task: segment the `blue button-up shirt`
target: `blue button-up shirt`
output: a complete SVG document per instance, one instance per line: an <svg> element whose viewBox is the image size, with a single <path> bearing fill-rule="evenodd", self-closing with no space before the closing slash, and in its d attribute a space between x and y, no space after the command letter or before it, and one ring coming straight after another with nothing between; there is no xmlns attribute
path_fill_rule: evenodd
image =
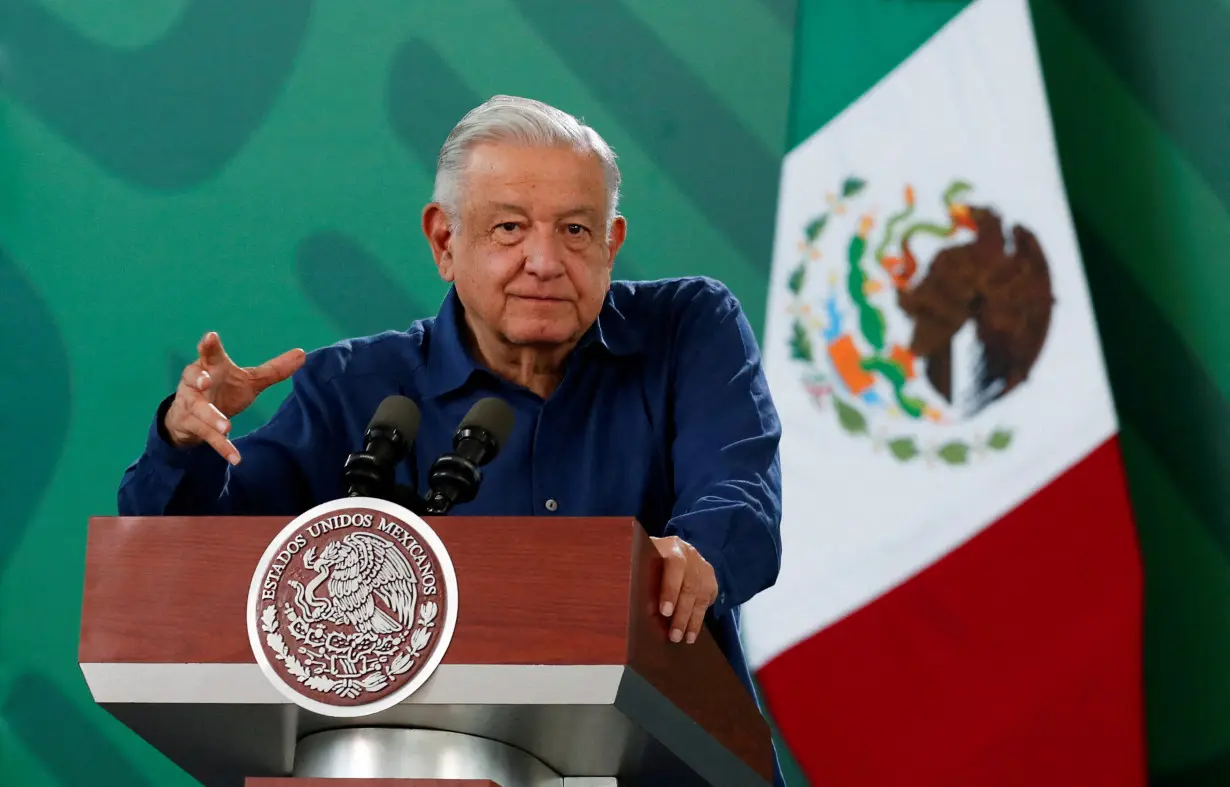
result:
<svg viewBox="0 0 1230 787"><path fill-rule="evenodd" d="M148 433L143 455L126 470L117 496L120 515L296 515L316 504L344 496L340 471L348 454L361 449L367 423L385 396L401 394L417 402L423 415L411 458L399 470L398 482L427 489L427 472L435 458L448 451L458 423L480 397L498 395L513 407L516 419L510 439L484 471L476 499L451 509L457 515L635 516L651 536L677 535L693 545L714 568L720 592L706 619L712 633L749 691L755 694L740 639L738 606L774 583L780 566L781 482L778 447L781 426L762 370L755 337L735 297L716 280L698 277L644 282L613 282L598 319L569 356L560 386L546 400L487 371L466 349L462 334L462 304L451 289L437 316L415 322L409 329L348 340L312 352L293 378L291 391L267 424L234 441L243 461L233 468L207 444L179 450L165 441L160 424L170 399L165 399Z"/></svg>

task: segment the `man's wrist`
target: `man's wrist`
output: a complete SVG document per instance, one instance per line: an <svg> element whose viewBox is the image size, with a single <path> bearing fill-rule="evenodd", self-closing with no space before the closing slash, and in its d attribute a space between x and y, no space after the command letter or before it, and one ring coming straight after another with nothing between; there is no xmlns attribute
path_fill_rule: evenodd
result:
<svg viewBox="0 0 1230 787"><path fill-rule="evenodd" d="M168 447L175 448L180 448L171 437L166 427L166 419L170 409L175 400L175 395L173 394L164 399L159 405L156 412L155 419L156 430L158 435Z"/></svg>
<svg viewBox="0 0 1230 787"><path fill-rule="evenodd" d="M183 446L177 445L170 436L165 424L167 414L176 397L169 395L159 405L147 435L146 453L161 462L173 467L186 468L194 466L200 461L209 461L208 456L212 455L220 461L226 462L205 442Z"/></svg>

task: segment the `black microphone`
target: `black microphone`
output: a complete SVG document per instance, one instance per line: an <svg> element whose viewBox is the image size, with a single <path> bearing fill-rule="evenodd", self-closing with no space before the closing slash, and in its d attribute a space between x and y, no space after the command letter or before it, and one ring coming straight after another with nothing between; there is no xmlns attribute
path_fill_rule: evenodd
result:
<svg viewBox="0 0 1230 787"><path fill-rule="evenodd" d="M406 396L392 395L384 399L371 419L365 433L363 450L349 455L343 467L343 487L348 497L364 496L391 500L394 496L394 477L396 465L406 456L416 438L421 418L420 408Z"/></svg>
<svg viewBox="0 0 1230 787"><path fill-rule="evenodd" d="M497 398L483 398L473 405L457 429L453 441L453 451L438 458L429 471L429 494L427 502L429 514L445 514L453 505L471 501L475 497L482 478L480 468L494 459L511 434L514 422L514 412L506 402Z"/></svg>

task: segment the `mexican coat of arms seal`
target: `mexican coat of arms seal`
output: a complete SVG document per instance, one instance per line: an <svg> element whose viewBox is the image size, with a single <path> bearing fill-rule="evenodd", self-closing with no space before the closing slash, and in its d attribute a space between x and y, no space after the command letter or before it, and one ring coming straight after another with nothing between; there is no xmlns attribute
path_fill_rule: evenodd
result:
<svg viewBox="0 0 1230 787"><path fill-rule="evenodd" d="M378 712L404 700L427 680L443 658L455 626L458 596L454 568L442 541L423 520L402 507L374 498L345 498L319 505L296 518L270 543L253 574L247 605L248 638L259 666L282 695L308 710L333 717L356 717Z"/></svg>

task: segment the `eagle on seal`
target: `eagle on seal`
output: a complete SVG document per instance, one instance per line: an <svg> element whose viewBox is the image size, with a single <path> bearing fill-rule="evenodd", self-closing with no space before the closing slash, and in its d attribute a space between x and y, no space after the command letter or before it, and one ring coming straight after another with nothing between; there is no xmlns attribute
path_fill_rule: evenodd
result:
<svg viewBox="0 0 1230 787"><path fill-rule="evenodd" d="M416 576L406 556L390 541L373 533L351 532L343 537L329 542L317 557L313 546L302 557L303 567L318 573L305 585L292 580L295 590L294 602L307 622L312 623L326 620L335 624L351 626L356 632L381 635L405 631L413 621L416 598ZM314 592L325 582L329 598L318 598Z"/></svg>

